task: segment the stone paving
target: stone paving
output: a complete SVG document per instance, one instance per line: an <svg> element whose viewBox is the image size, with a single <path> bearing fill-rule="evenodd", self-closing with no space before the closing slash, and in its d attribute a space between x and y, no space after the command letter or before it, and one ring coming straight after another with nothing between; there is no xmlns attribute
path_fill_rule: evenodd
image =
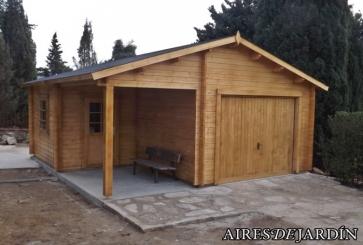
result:
<svg viewBox="0 0 363 245"><path fill-rule="evenodd" d="M190 191L185 191L162 194L133 198L110 201L105 201L106 206L115 210L138 226L144 231L173 226L179 224L184 224L197 221L204 221L222 217L228 217L238 215L252 210L245 204L245 200L231 197L229 196L233 190L227 187L217 186L215 187L208 187L201 189L197 189Z"/></svg>
<svg viewBox="0 0 363 245"><path fill-rule="evenodd" d="M104 201L106 207L116 212L137 226L144 231L153 230L187 223L200 222L225 217L237 216L244 213L255 212L291 220L298 226L309 227L308 224L315 224L321 227L322 219L324 224L329 226L341 221L347 226L363 228L363 212L354 212L360 208L363 202L362 191L346 187L327 177L306 173L297 175L288 175L263 179L231 183L217 186L198 188L192 190L133 198Z"/></svg>

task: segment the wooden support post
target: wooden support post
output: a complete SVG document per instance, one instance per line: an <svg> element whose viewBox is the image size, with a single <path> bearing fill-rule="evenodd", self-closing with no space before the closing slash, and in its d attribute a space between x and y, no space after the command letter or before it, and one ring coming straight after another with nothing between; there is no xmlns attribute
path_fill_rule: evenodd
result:
<svg viewBox="0 0 363 245"><path fill-rule="evenodd" d="M206 93L207 71L207 54L209 51L202 53L202 61L201 74L202 76L200 92L200 126L199 155L199 185L202 186L205 184L204 172L205 166L205 133L206 127L205 129L205 124L206 102Z"/></svg>
<svg viewBox="0 0 363 245"><path fill-rule="evenodd" d="M315 112L315 99L316 93L315 89L317 89L313 86L311 86L310 91L310 96L309 115L309 123L308 130L309 128L308 137L308 145L309 143L308 150L308 164L311 169L313 166L313 157L314 137L314 132Z"/></svg>
<svg viewBox="0 0 363 245"><path fill-rule="evenodd" d="M214 181L214 185L219 184L220 174L220 148L221 122L221 108L222 96L221 94L217 94L216 109L216 137L215 144L216 142L215 149L215 164Z"/></svg>
<svg viewBox="0 0 363 245"><path fill-rule="evenodd" d="M300 98L296 98L295 101L295 116L294 135L294 142L293 161L293 169L295 173L299 173L300 169L300 150L301 126L300 118L301 108L301 103Z"/></svg>
<svg viewBox="0 0 363 245"><path fill-rule="evenodd" d="M103 195L107 197L112 196L113 190L113 138L114 116L114 86L105 86L104 91L104 150L103 173Z"/></svg>
<svg viewBox="0 0 363 245"><path fill-rule="evenodd" d="M28 90L28 122L29 144L29 154L34 154L34 113L34 89L33 87L29 87Z"/></svg>
<svg viewBox="0 0 363 245"><path fill-rule="evenodd" d="M53 84L53 106L52 110L53 118L53 165L55 170L57 171L61 170L60 163L60 111L61 107L60 98L60 86L59 84L55 84L54 86Z"/></svg>

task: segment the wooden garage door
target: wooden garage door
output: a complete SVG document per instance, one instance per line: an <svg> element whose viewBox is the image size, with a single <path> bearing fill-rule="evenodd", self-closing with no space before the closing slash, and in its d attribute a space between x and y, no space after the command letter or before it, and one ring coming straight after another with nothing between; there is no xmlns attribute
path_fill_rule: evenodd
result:
<svg viewBox="0 0 363 245"><path fill-rule="evenodd" d="M219 165L216 182L220 183L267 176L292 173L294 118L295 99L289 98L258 98L231 96L223 96L221 103L221 117Z"/></svg>

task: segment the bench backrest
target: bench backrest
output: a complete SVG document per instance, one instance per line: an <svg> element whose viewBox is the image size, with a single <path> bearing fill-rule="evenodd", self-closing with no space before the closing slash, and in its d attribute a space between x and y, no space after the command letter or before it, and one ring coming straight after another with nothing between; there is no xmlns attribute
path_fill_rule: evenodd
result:
<svg viewBox="0 0 363 245"><path fill-rule="evenodd" d="M181 154L168 151L163 150L158 148L152 147L147 147L146 150L146 154L148 154L150 156L155 156L161 159L162 159L175 163L179 163L181 156Z"/></svg>

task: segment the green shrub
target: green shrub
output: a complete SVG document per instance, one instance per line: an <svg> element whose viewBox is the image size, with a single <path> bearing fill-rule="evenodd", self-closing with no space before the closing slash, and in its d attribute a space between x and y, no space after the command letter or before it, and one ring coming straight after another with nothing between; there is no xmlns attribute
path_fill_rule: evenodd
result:
<svg viewBox="0 0 363 245"><path fill-rule="evenodd" d="M356 112L352 113L344 112L337 112L334 117L329 117L328 122L332 135L329 140L323 140L321 145L323 153L324 168L344 184L355 185L361 183L363 175L363 112Z"/></svg>

